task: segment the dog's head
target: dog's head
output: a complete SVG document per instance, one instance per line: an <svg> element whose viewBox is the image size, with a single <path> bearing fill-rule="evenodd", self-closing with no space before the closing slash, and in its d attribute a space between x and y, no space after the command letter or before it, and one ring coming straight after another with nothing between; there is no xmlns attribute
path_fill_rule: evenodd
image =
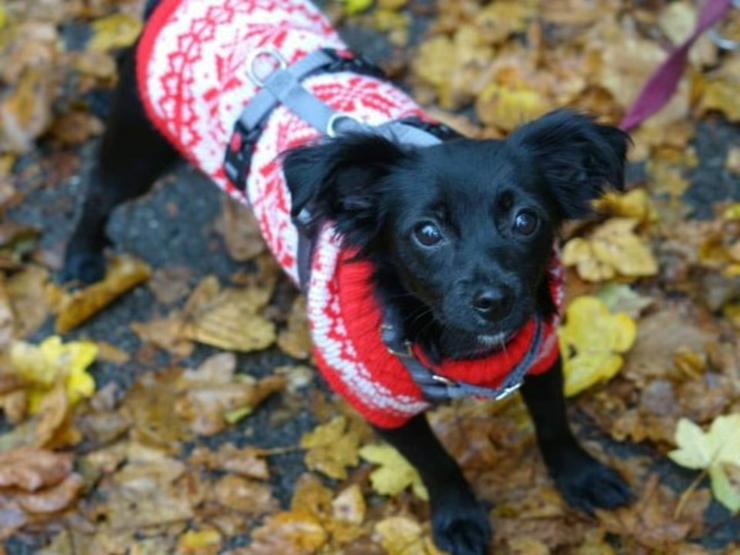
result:
<svg viewBox="0 0 740 555"><path fill-rule="evenodd" d="M467 358L489 352L522 327L536 311L547 317L555 309L548 290L547 271L558 226L566 219L588 215L592 201L609 185L622 189L625 155L629 138L618 129L598 124L585 115L559 110L524 126L502 141L457 139L426 148L408 148L374 135L349 135L289 152L284 161L285 176L292 195L294 215L307 206L313 214L333 221L345 244L376 263L376 278L382 302L398 303L407 319L407 332L424 343L435 357Z"/></svg>

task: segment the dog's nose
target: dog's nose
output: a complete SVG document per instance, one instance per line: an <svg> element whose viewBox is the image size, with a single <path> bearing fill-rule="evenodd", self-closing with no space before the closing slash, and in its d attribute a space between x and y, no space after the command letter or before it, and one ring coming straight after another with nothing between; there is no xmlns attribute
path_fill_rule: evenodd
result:
<svg viewBox="0 0 740 555"><path fill-rule="evenodd" d="M506 286L497 288L491 287L479 290L474 297L472 304L477 313L484 318L490 321L494 321L502 319L509 314L513 306L513 292Z"/></svg>

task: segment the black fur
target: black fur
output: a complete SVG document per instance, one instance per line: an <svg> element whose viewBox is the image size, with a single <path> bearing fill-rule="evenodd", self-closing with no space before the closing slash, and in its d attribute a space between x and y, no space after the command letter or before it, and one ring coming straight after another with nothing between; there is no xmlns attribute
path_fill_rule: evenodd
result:
<svg viewBox="0 0 740 555"><path fill-rule="evenodd" d="M546 270L557 228L565 218L586 215L592 200L599 197L609 184L621 189L628 136L616 129L596 124L591 118L572 112L559 110L521 128L505 141L479 141L459 139L423 149L406 148L375 135L352 135L289 152L284 160L285 175L294 201L295 214L306 207L314 218L333 220L347 247L357 249L359 257L370 259L376 268L375 283L379 298L406 316L406 335L424 346L431 358L471 358L500 347L487 339L512 335L535 313L547 318L555 310L549 293ZM414 230L425 222L432 222L444 237L443 243L433 248L422 247L414 238ZM524 211L534 214L539 221L535 232L526 237L512 231L513 220Z"/></svg>
<svg viewBox="0 0 740 555"><path fill-rule="evenodd" d="M480 338L502 337L519 329L535 312L548 317L555 308L548 293L546 268L557 229L564 218L582 216L608 184L621 188L627 137L620 130L598 125L583 115L561 110L523 127L505 141L478 141L459 139L425 149L406 148L376 136L352 135L287 153L284 166L296 213L305 208L316 218L332 219L346 244L376 265L374 284L381 302L394 305L404 317L407 336L421 344L435 359L477 357L498 346ZM135 84L133 49L124 55L119 87L77 226L66 249L63 278L88 283L101 279L104 269L105 225L115 206L144 193L177 157L176 151L158 134L146 117ZM579 446L568 426L562 389L562 372L559 361L546 375L527 378L521 391L534 421L543 458L558 488L570 504L590 513L596 507L613 508L629 502L629 488L616 473L595 460ZM377 430L417 468L429 491L434 533L438 545L454 555L484 555L492 539L488 515L476 499L455 461L444 451L422 414L397 430ZM519 233L522 210L539 220L530 236ZM429 238L431 222L444 241L429 248L418 242ZM150 0L149 11L159 2Z"/></svg>

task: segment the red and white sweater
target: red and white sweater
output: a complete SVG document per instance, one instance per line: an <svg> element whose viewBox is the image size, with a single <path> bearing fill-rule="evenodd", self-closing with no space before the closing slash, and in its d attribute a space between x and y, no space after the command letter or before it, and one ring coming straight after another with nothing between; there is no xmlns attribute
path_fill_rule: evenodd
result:
<svg viewBox="0 0 740 555"><path fill-rule="evenodd" d="M234 124L244 107L258 90L247 76L245 62L256 48L274 47L291 65L318 48L347 49L325 17L308 0L164 0L157 8L145 28L137 54L138 83L146 111L161 133L177 147L183 156L210 177L221 189L253 209L266 243L287 274L297 283L297 232L290 218L291 199L279 161L279 154L318 138L318 132L281 105L271 113L254 151L245 196L231 185L222 169L223 159ZM429 406L401 362L387 352L379 333L383 315L374 298L370 282L372 269L368 263L350 263L330 224L320 232L312 263L307 306L316 357L320 370L331 386L371 423L386 428L398 427ZM408 96L386 81L350 72L315 75L304 80L304 86L333 109L371 125L424 114ZM535 323L531 322L508 343L506 351L477 361L449 362L432 369L440 375L481 386L496 387L525 354L531 342ZM544 372L554 362L558 351L554 322L548 322L540 351L529 373ZM556 287L552 290L558 305L562 299L561 267L553 267Z"/></svg>

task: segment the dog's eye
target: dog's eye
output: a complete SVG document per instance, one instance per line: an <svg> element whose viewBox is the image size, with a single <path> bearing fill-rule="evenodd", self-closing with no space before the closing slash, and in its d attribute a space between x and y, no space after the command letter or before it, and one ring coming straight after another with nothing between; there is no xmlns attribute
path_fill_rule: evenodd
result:
<svg viewBox="0 0 740 555"><path fill-rule="evenodd" d="M538 221L537 215L530 211L525 210L518 213L515 217L513 224L513 231L516 233L527 236L533 234L537 227Z"/></svg>
<svg viewBox="0 0 740 555"><path fill-rule="evenodd" d="M438 227L432 223L428 222L424 222L416 226L414 230L414 235L416 239L422 246L429 247L437 245L442 239L442 234Z"/></svg>

